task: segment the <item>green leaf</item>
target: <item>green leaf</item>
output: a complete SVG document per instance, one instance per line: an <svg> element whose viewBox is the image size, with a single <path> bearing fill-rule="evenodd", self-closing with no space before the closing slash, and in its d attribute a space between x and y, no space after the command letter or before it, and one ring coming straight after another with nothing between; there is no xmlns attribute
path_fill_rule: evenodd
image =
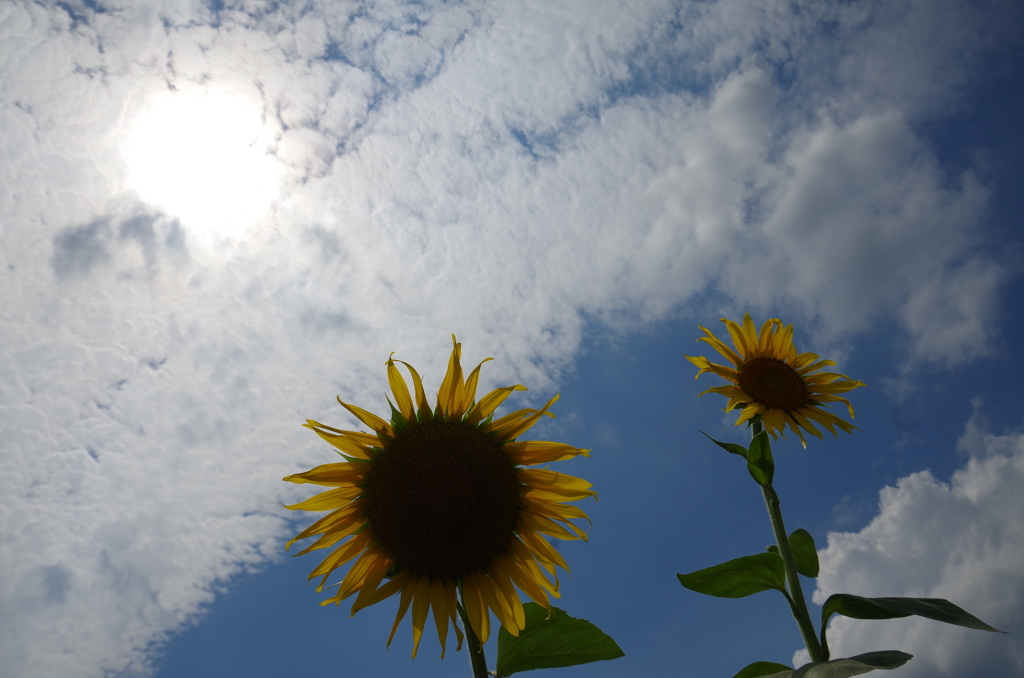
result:
<svg viewBox="0 0 1024 678"><path fill-rule="evenodd" d="M883 598L869 598L846 594L834 594L826 600L822 610L821 643L824 649L828 650L826 633L829 618L835 613L852 618L865 620L901 618L914 615L954 625L993 632L1006 633L988 625L959 607L944 599L887 597Z"/></svg>
<svg viewBox="0 0 1024 678"><path fill-rule="evenodd" d="M733 678L757 678L776 674L782 671L792 671L792 668L785 665L772 662L760 661L749 665L736 674Z"/></svg>
<svg viewBox="0 0 1024 678"><path fill-rule="evenodd" d="M753 437L747 456L749 473L760 486L767 487L771 486L774 474L774 464L767 432L763 431Z"/></svg>
<svg viewBox="0 0 1024 678"><path fill-rule="evenodd" d="M800 528L789 535L789 542L797 570L802 575L812 578L818 577L819 571L819 562L813 538L806 530Z"/></svg>
<svg viewBox="0 0 1024 678"><path fill-rule="evenodd" d="M538 669L563 667L622 657L624 653L613 639L588 621L571 617L565 611L552 606L550 615L544 607L532 602L524 605L526 624L517 638L503 628L499 630L496 678L503 678L518 672Z"/></svg>
<svg viewBox="0 0 1024 678"><path fill-rule="evenodd" d="M914 615L954 625L985 631L1004 633L980 620L954 604L944 599L930 598L903 598L897 597L869 598L846 594L834 594L827 599L822 611L822 624L824 628L833 613L857 619L881 619L900 618Z"/></svg>
<svg viewBox="0 0 1024 678"><path fill-rule="evenodd" d="M683 586L691 590L708 595L727 598L742 598L765 590L776 589L786 594L784 565L781 557L775 553L764 553L735 559L712 567L686 574L677 574L678 579Z"/></svg>
<svg viewBox="0 0 1024 678"><path fill-rule="evenodd" d="M733 454L735 454L747 459L748 453L747 449L739 444L729 443L724 443L716 440L701 430L702 433L718 446Z"/></svg>
<svg viewBox="0 0 1024 678"><path fill-rule="evenodd" d="M898 651L882 651L862 654L849 658L838 659L827 662L813 662L793 671L784 671L770 676L770 678L846 678L866 673L878 669L890 670L901 666L911 659L912 655Z"/></svg>

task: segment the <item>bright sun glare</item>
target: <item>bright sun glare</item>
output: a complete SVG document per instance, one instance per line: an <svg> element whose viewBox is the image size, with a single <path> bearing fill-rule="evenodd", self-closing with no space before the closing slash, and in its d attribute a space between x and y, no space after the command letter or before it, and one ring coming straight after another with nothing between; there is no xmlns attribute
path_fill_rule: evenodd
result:
<svg viewBox="0 0 1024 678"><path fill-rule="evenodd" d="M184 226L200 237L216 239L241 235L249 224L267 214L279 191L280 169L275 157L267 152L272 137L263 121L260 100L235 93L211 91L161 93L151 98L128 133L125 154L128 165L130 187L145 201L180 219Z"/></svg>

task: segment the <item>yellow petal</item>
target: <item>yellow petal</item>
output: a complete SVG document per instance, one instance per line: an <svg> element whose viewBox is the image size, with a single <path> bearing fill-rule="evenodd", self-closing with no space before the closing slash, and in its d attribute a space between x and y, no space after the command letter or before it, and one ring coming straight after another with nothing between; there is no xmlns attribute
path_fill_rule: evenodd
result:
<svg viewBox="0 0 1024 678"><path fill-rule="evenodd" d="M486 362L494 359L489 357L483 361L472 371L465 384L462 394L461 402L457 406L458 411L464 412L468 409L475 399L476 392L481 366Z"/></svg>
<svg viewBox="0 0 1024 678"><path fill-rule="evenodd" d="M758 354L763 355L767 354L771 343L771 337L772 331L776 326L782 322L777 319L769 319L764 322L756 341Z"/></svg>
<svg viewBox="0 0 1024 678"><path fill-rule="evenodd" d="M361 421L376 432L384 432L393 438L393 431L390 425L383 419L359 407L345 403L338 397L338 402Z"/></svg>
<svg viewBox="0 0 1024 678"><path fill-rule="evenodd" d="M742 330L745 341L752 354L758 354L758 333L754 323L749 313L745 313L743 320L743 326Z"/></svg>
<svg viewBox="0 0 1024 678"><path fill-rule="evenodd" d="M460 651L462 647L464 636L460 628L458 617L457 594L458 596L457 586L454 580L445 580L445 590L446 600L450 601L448 608L448 613L451 624L455 631L457 639L457 646L456 651Z"/></svg>
<svg viewBox="0 0 1024 678"><path fill-rule="evenodd" d="M555 565L561 567L568 572L570 571L565 561L556 549L536 532L524 526L517 527L518 536L538 560L551 574L555 574Z"/></svg>
<svg viewBox="0 0 1024 678"><path fill-rule="evenodd" d="M744 359L707 329L701 326L698 326L709 336L705 337L701 337L696 341L701 341L707 343L738 367L744 362Z"/></svg>
<svg viewBox="0 0 1024 678"><path fill-rule="evenodd" d="M558 592L558 578L556 577L553 584L542 572L541 568L532 551L522 542L516 540L510 545L509 552L514 556L513 561L528 571L530 577L534 578L534 581L546 589L549 593L557 598L562 597Z"/></svg>
<svg viewBox="0 0 1024 678"><path fill-rule="evenodd" d="M737 351L746 359L751 358L755 347L750 346L748 343L742 327L738 324L726 318L720 319L726 326L729 334ZM745 317L749 317L748 313Z"/></svg>
<svg viewBox="0 0 1024 678"><path fill-rule="evenodd" d="M350 519L346 525L337 525L332 529L330 529L311 545L295 555L295 557L303 555L312 551L330 547L331 546L357 531L363 524L362 519ZM293 540L287 544L290 546L295 540Z"/></svg>
<svg viewBox="0 0 1024 678"><path fill-rule="evenodd" d="M509 552L513 558L509 561L517 565L516 566L523 569L539 585L556 598L560 597L558 591L559 585L557 580L553 583L542 573L532 551L522 542L518 540L513 540L509 547Z"/></svg>
<svg viewBox="0 0 1024 678"><path fill-rule="evenodd" d="M584 449L579 449L563 443L547 441L521 441L506 443L501 449L518 465L529 465L554 462L569 459L581 454L588 457L590 450Z"/></svg>
<svg viewBox="0 0 1024 678"><path fill-rule="evenodd" d="M535 514L544 516L567 523L571 520L578 519L589 521L588 515L576 506L540 500L523 494L521 501L525 507L533 511Z"/></svg>
<svg viewBox="0 0 1024 678"><path fill-rule="evenodd" d="M481 574L477 580L478 588L485 603L495 614L502 626L511 634L518 637L520 628L516 625L515 616L510 603L501 593L495 581L489 576Z"/></svg>
<svg viewBox="0 0 1024 678"><path fill-rule="evenodd" d="M834 364L832 361L826 360L815 362L820 357L813 353L807 352L800 355L789 365L800 374L804 374L809 371L813 371L826 363Z"/></svg>
<svg viewBox="0 0 1024 678"><path fill-rule="evenodd" d="M360 507L354 503L345 506L318 520L301 532L286 545L286 550L295 542L317 534L320 534L339 527L346 522L352 521L355 514ZM364 522L359 517L358 523Z"/></svg>
<svg viewBox="0 0 1024 678"><path fill-rule="evenodd" d="M431 413L431 409L426 399L425 393L420 376L416 370L409 364L402 361L395 362L402 362L410 373L414 385L415 401L417 408L421 415L427 416Z"/></svg>
<svg viewBox="0 0 1024 678"><path fill-rule="evenodd" d="M508 559L498 559L491 564L491 568L497 571L500 576L509 580L517 586L533 600L546 608L550 609L550 603L544 590L524 571L516 567L516 563Z"/></svg>
<svg viewBox="0 0 1024 678"><path fill-rule="evenodd" d="M505 418L497 422L493 422L491 426L487 427L487 431L493 431L496 433L495 440L501 442L514 439L521 435L531 428L541 416L548 416L554 418L554 415L548 412L548 408L560 398L560 394L556 394L553 398L548 401L541 410L538 410L516 422L501 423Z"/></svg>
<svg viewBox="0 0 1024 678"><path fill-rule="evenodd" d="M512 392L517 391L524 391L529 390L520 384L508 387L503 387L493 390L481 399L469 414L466 420L469 424L474 424L485 419L493 413L495 409L503 403Z"/></svg>
<svg viewBox="0 0 1024 678"><path fill-rule="evenodd" d="M489 577L494 584L497 593L499 597L503 597L507 603L507 607L511 610L514 622L517 629L521 631L525 626L525 613L520 599L510 579L506 576L489 572Z"/></svg>
<svg viewBox="0 0 1024 678"><path fill-rule="evenodd" d="M368 459L372 458L372 452L363 445L357 441L347 432L330 433L325 430L319 430L322 428L337 431L311 420L307 420L307 422L304 426L313 430L325 441L342 451L342 453L348 456L364 459ZM379 440L373 435L374 446L379 446Z"/></svg>
<svg viewBox="0 0 1024 678"><path fill-rule="evenodd" d="M824 439L820 431L805 417L799 411L795 410L788 413L795 421L799 423L800 427L822 440Z"/></svg>
<svg viewBox="0 0 1024 678"><path fill-rule="evenodd" d="M362 589L353 604L351 611L351 615L355 615L358 611L382 601L400 591L408 578L407 573L401 573L375 590L371 590L369 587ZM389 561L389 565L394 564Z"/></svg>
<svg viewBox="0 0 1024 678"><path fill-rule="evenodd" d="M315 421L307 419L308 428L317 427L337 434L341 434L350 439L358 445L362 447L381 447L381 441L377 435L363 432L351 431L338 429Z"/></svg>
<svg viewBox="0 0 1024 678"><path fill-rule="evenodd" d="M712 363L708 363L708 369L705 371L709 371L723 378L735 383L738 382L738 372L734 369Z"/></svg>
<svg viewBox="0 0 1024 678"><path fill-rule="evenodd" d="M549 518L537 514L529 511L522 511L520 514L520 520L525 523L528 527L537 532L565 540L569 540L582 539L587 542L587 537L585 533L572 523L568 523L563 527Z"/></svg>
<svg viewBox="0 0 1024 678"><path fill-rule="evenodd" d="M798 421L793 418L790 413L786 413L786 419L790 429L796 433L800 439L803 447L806 449L807 445L802 431Z"/></svg>
<svg viewBox="0 0 1024 678"><path fill-rule="evenodd" d="M745 406L735 424L737 426L752 418L756 415L765 412L765 407L761 403L751 402Z"/></svg>
<svg viewBox="0 0 1024 678"><path fill-rule="evenodd" d="M282 480L299 484L306 483L325 485L336 485L361 482L365 474L369 469L368 465L356 465L346 462L321 465L302 473L294 474L284 477Z"/></svg>
<svg viewBox="0 0 1024 678"><path fill-rule="evenodd" d="M411 581L412 577L403 572L398 575L398 577L404 577L403 584L401 588L401 596L399 609L387 642L387 648L391 644L395 633L399 625L406 613L413 598L415 581Z"/></svg>
<svg viewBox="0 0 1024 678"><path fill-rule="evenodd" d="M371 545L352 566L339 587L337 594L337 600L343 600L349 597L358 590L364 590L372 591L376 589L386 574L393 562L377 547Z"/></svg>
<svg viewBox="0 0 1024 678"><path fill-rule="evenodd" d="M357 443L357 444L367 448L377 447L378 448L382 447L382 440L375 434L362 432L344 431L340 431L343 433L350 439ZM367 458L372 458L372 456L368 456Z"/></svg>
<svg viewBox="0 0 1024 678"><path fill-rule="evenodd" d="M577 490L586 490L593 485L583 479L547 469L524 469L519 472L520 481L537 488L548 489L555 487Z"/></svg>
<svg viewBox="0 0 1024 678"><path fill-rule="evenodd" d="M775 334L773 340L773 357L780 359L795 359L795 349L793 345L793 325L791 324L783 327L781 331Z"/></svg>
<svg viewBox="0 0 1024 678"><path fill-rule="evenodd" d="M350 596L358 588L362 585L368 583L367 577L374 565L379 565L378 560L379 552L372 545L363 551L349 569L346 575L337 587L336 593L330 600L337 605L342 600ZM383 571L380 576L369 588L376 588L383 576Z"/></svg>
<svg viewBox="0 0 1024 678"><path fill-rule="evenodd" d="M415 658L418 650L430 604L430 581L427 577L421 576L414 585L414 594L412 614L413 634L414 644L411 657Z"/></svg>
<svg viewBox="0 0 1024 678"><path fill-rule="evenodd" d="M410 396L407 384L396 366L393 358L389 356L389 358L386 362L389 385L395 397L398 408L404 418L408 421L412 421L415 416L412 400Z"/></svg>
<svg viewBox="0 0 1024 678"><path fill-rule="evenodd" d="M809 419L812 419L823 425L836 437L838 437L833 424L828 413L822 411L814 407L809 406L801 409L800 412Z"/></svg>
<svg viewBox="0 0 1024 678"><path fill-rule="evenodd" d="M455 407L463 387L463 375L460 361L461 355L461 344L457 343L454 333L452 336L453 348L446 373L437 394L437 402L441 411L448 416L456 415Z"/></svg>
<svg viewBox="0 0 1024 678"><path fill-rule="evenodd" d="M356 535L348 542L339 547L334 551L308 576L308 581L323 574L323 579L316 590L321 591L331 572L357 556L369 543L370 531L364 531Z"/></svg>
<svg viewBox="0 0 1024 678"><path fill-rule="evenodd" d="M474 571L465 578L462 585L462 592L465 608L472 629L481 645L485 644L489 636L489 613L478 580L482 575Z"/></svg>
<svg viewBox="0 0 1024 678"><path fill-rule="evenodd" d="M583 491L560 488L529 489L524 495L535 499L558 502L573 501L591 497L596 497L597 493L589 490Z"/></svg>
<svg viewBox="0 0 1024 678"><path fill-rule="evenodd" d="M341 508L349 503L361 492L360 488L353 486L341 487L318 494L297 504L284 506L290 510L317 511L323 511Z"/></svg>
<svg viewBox="0 0 1024 678"><path fill-rule="evenodd" d="M433 580L430 585L430 602L441 648L441 659L445 658L446 642L451 611L454 606L454 600L449 601L446 587L444 582L439 578Z"/></svg>
<svg viewBox="0 0 1024 678"><path fill-rule="evenodd" d="M777 439L777 433L782 433L785 439L783 431L786 424L786 420L784 414L781 410L768 410L762 413L762 422L766 430L772 435L773 439Z"/></svg>

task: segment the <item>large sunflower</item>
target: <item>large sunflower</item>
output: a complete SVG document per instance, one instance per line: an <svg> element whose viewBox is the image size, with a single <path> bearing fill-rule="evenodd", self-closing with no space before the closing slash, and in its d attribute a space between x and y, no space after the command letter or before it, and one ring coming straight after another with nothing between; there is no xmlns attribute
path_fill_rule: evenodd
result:
<svg viewBox="0 0 1024 678"><path fill-rule="evenodd" d="M319 466L307 472L286 476L285 481L316 484L333 488L287 509L330 512L287 543L317 535L321 537L298 555L329 547L336 547L308 578L322 576L318 592L335 569L355 559L333 597L320 604L337 603L358 592L351 613L401 592L398 612L387 645L411 605L415 658L428 613L432 608L443 655L450 620L462 645L463 635L456 621L459 592L475 636L484 644L490 633L489 609L509 633L518 636L526 621L516 587L550 610L549 595L559 598L556 565L569 571L563 558L541 534L564 539L586 539L585 533L570 520L588 518L581 509L564 503L595 495L589 482L536 466L590 452L557 442L514 440L548 413L557 395L540 410L521 409L493 421L492 412L514 391L527 390L521 385L495 389L476 402L475 392L483 360L465 380L460 362L461 346L452 335L453 351L433 410L427 402L419 373L406 362L387 359L388 382L395 398L390 422L355 406L337 400L374 433L339 430L308 419L306 425L338 449L347 461ZM405 364L414 385L413 396L395 363ZM554 577L551 582L541 568Z"/></svg>
<svg viewBox="0 0 1024 678"><path fill-rule="evenodd" d="M700 326L707 336L697 339L707 343L732 362L735 368L714 364L704 357L686 357L700 369L695 378L706 372L712 372L730 381L731 385L713 387L701 393L717 393L728 397L726 412L742 407L736 426L760 414L764 428L777 440L777 434L783 434L787 424L799 436L804 447L806 443L802 429L822 439L822 434L812 421L821 424L837 437L836 426L849 433L857 427L820 407L829 402L846 403L850 417L854 418L854 409L846 399L837 395L865 385L862 381L852 381L846 375L817 371L824 367L836 365L832 360L818 360L819 356L812 353L798 354L794 346L792 325L783 326L779 319L770 319L763 324L758 332L749 314L744 315L743 326L722 317L736 350L730 348L707 329Z"/></svg>

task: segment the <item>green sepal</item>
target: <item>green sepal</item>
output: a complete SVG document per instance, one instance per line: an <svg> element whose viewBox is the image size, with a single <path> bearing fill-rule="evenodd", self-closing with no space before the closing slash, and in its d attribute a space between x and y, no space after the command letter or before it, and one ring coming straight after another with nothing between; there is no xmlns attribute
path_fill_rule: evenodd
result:
<svg viewBox="0 0 1024 678"><path fill-rule="evenodd" d="M409 422L400 411L397 410L390 400L389 396L386 396L387 401L391 409L391 421L392 427L396 435L399 435L408 426Z"/></svg>
<svg viewBox="0 0 1024 678"><path fill-rule="evenodd" d="M716 440L706 433L701 431L708 438L717 445L728 452L735 454L747 459L748 455L748 450L741 445L732 443L724 443Z"/></svg>
<svg viewBox="0 0 1024 678"><path fill-rule="evenodd" d="M753 437L747 456L748 471L754 480L763 487L771 487L774 475L774 464L767 432L763 431Z"/></svg>
<svg viewBox="0 0 1024 678"><path fill-rule="evenodd" d="M612 638L588 621L571 617L563 610L553 606L550 612L539 604L531 602L524 605L526 624L517 637L510 634L502 627L499 631L495 678L504 678L520 671L571 666L621 657L625 655Z"/></svg>
<svg viewBox="0 0 1024 678"><path fill-rule="evenodd" d="M779 590L789 598L785 585L785 575L783 559L776 553L763 553L734 559L712 567L686 574L677 574L680 583L686 588L702 594L726 598L740 598L771 589Z"/></svg>
<svg viewBox="0 0 1024 678"><path fill-rule="evenodd" d="M989 625L947 600L934 598L913 598L895 597L869 598L843 593L831 595L826 601L822 610L821 645L827 651L826 633L828 621L833 614L838 614L852 618L865 620L901 618L909 616L918 616L953 625L992 632L1005 633Z"/></svg>
<svg viewBox="0 0 1024 678"><path fill-rule="evenodd" d="M761 661L749 664L732 678L759 678L763 676L768 676L775 675L782 671L793 671L792 667L773 662Z"/></svg>
<svg viewBox="0 0 1024 678"><path fill-rule="evenodd" d="M901 666L911 659L913 655L898 651L891 650L867 653L848 658L844 658L823 662L812 662L794 670L784 670L777 673L763 674L764 678L845 678L862 674L879 669L891 670Z"/></svg>
<svg viewBox="0 0 1024 678"><path fill-rule="evenodd" d="M797 570L801 575L811 578L816 578L819 573L819 562L813 538L808 531L801 528L790 534L788 539Z"/></svg>

